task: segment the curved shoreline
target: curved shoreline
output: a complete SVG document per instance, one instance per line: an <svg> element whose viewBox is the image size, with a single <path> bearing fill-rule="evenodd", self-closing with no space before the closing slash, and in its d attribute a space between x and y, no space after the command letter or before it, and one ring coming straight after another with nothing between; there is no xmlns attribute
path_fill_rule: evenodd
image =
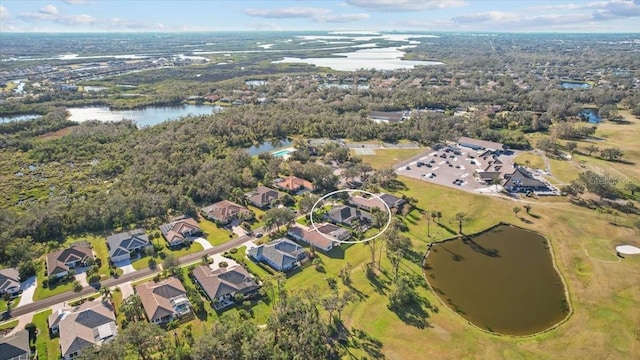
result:
<svg viewBox="0 0 640 360"><path fill-rule="evenodd" d="M556 264L555 253L553 249L553 245L549 239L545 236L536 231L520 227L519 226L507 223L501 221L496 224L489 227L476 233L460 235L442 240L433 242L428 245L427 251L424 255L421 263L423 277L429 289L436 297L440 303L456 316L463 320L473 327L485 333L500 337L508 337L516 339L531 338L544 334L557 328L569 320L574 313L574 309L566 280ZM548 328L541 331L525 335L503 334L485 329L465 318L460 314L453 310L434 290L429 281L428 277L425 272L425 266L426 260L429 255L434 244L440 244L459 239L464 236L472 237L481 235L492 230L499 226L508 226L527 231L532 232L544 238L549 245L549 249L551 256L553 268L559 276L563 285L565 296L569 310L567 314L564 318Z"/></svg>

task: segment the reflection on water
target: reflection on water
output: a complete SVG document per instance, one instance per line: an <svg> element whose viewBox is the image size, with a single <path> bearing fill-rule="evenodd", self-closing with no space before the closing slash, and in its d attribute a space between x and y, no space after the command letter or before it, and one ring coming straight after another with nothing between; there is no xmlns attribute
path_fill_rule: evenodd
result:
<svg viewBox="0 0 640 360"><path fill-rule="evenodd" d="M455 311L479 327L500 333L515 335L526 335L546 330L566 317L568 309L562 282L559 275L553 266L552 259L547 240L536 233L509 226L500 225L483 234L462 240L458 239L433 245L427 258L425 271L428 281L439 297Z"/></svg>

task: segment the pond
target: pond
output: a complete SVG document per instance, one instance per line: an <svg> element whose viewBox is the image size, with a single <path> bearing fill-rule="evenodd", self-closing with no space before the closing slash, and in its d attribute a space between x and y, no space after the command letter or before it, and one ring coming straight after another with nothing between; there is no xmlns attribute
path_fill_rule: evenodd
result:
<svg viewBox="0 0 640 360"><path fill-rule="evenodd" d="M288 139L275 139L277 140L266 141L260 144L244 149L252 156L254 156L264 152L269 152L275 150L284 148L289 147L293 143ZM281 156L285 154L283 152L282 155L275 155L277 156ZM285 153L287 154L291 151Z"/></svg>
<svg viewBox="0 0 640 360"><path fill-rule="evenodd" d="M425 262L426 278L436 294L453 310L472 323L483 329L503 334L516 335L529 335L546 330L563 320L568 314L569 310L562 281L554 267L548 242L543 236L530 231L506 225L499 225L483 233L462 239L456 239L433 244Z"/></svg>
<svg viewBox="0 0 640 360"><path fill-rule="evenodd" d="M174 120L187 115L210 115L215 111L214 107L207 105L182 105L178 106L147 107L142 109L130 110L112 110L107 107L88 107L68 108L70 115L69 120L78 122L82 122L92 120L107 122L119 121L123 119L129 119L135 121L138 127L150 126L155 125L168 120Z"/></svg>
<svg viewBox="0 0 640 360"><path fill-rule="evenodd" d="M562 88L569 89L587 89L591 88L591 85L587 83L583 82L563 82L560 84Z"/></svg>
<svg viewBox="0 0 640 360"><path fill-rule="evenodd" d="M584 108L579 114L582 119L589 122L590 123L600 123L602 120L600 116L599 117L599 113L598 109L590 108Z"/></svg>

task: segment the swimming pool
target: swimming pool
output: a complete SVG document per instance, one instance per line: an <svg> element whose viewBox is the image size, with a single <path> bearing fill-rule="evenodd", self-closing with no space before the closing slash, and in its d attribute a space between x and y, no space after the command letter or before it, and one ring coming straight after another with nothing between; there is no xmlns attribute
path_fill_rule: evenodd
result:
<svg viewBox="0 0 640 360"><path fill-rule="evenodd" d="M295 151L295 149L293 148L285 148L287 149L283 149L273 152L272 155L276 157L285 157Z"/></svg>

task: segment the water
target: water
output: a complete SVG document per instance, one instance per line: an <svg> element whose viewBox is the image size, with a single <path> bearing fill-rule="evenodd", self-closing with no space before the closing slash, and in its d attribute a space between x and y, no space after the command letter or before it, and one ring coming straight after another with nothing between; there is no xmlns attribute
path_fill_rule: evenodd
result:
<svg viewBox="0 0 640 360"><path fill-rule="evenodd" d="M268 152L285 147L289 147L293 142L288 139L282 139L280 140L275 140L262 143L256 146L255 145L251 147L244 149L252 156L254 156L264 152Z"/></svg>
<svg viewBox="0 0 640 360"><path fill-rule="evenodd" d="M592 86L590 84L582 82L563 82L560 84L562 88L569 89L588 89Z"/></svg>
<svg viewBox="0 0 640 360"><path fill-rule="evenodd" d="M592 123L596 124L601 122L602 120L600 116L599 117L598 109L589 108L585 108L579 113L580 117L584 119L590 123Z"/></svg>
<svg viewBox="0 0 640 360"><path fill-rule="evenodd" d="M406 46L384 48L364 49L346 53L338 53L333 55L340 57L326 58L302 58L286 57L282 60L272 61L272 63L303 63L310 64L321 67L328 67L334 70L341 71L355 71L359 69L367 69L388 70L411 69L417 66L441 65L444 63L431 61L414 61L401 59L405 54L403 49L416 46L417 45L404 45Z"/></svg>
<svg viewBox="0 0 640 360"><path fill-rule="evenodd" d="M5 123L13 121L33 120L34 119L41 117L41 115L33 114L28 114L26 115L13 115L0 117L0 123Z"/></svg>
<svg viewBox="0 0 640 360"><path fill-rule="evenodd" d="M210 115L217 109L208 105L181 105L179 106L147 107L142 109L132 110L111 110L107 107L90 107L68 108L70 115L69 120L79 122L94 120L106 122L113 122L128 119L135 121L138 127L152 126L168 120L175 120L181 117L189 115Z"/></svg>
<svg viewBox="0 0 640 360"><path fill-rule="evenodd" d="M500 225L483 234L473 237L472 242L457 239L443 243L434 244L426 262L427 266L425 271L427 279L440 298L463 317L481 328L505 334L516 335L527 335L546 330L565 318L568 310L563 286L559 275L553 266L551 254L546 239L538 234L518 228Z"/></svg>

